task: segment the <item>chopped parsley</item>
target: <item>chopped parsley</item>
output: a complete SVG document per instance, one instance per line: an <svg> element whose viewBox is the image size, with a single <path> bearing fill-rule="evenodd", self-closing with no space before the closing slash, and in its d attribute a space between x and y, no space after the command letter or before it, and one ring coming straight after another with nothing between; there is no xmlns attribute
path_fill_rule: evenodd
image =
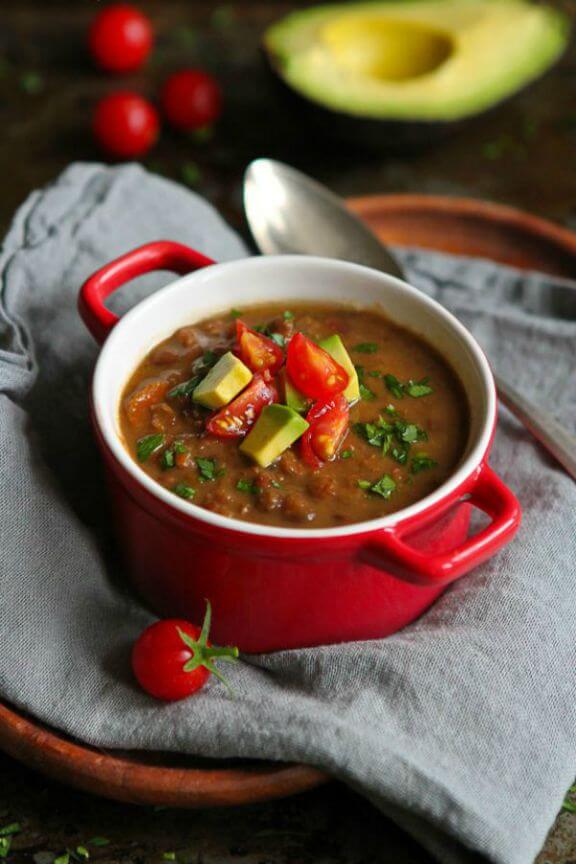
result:
<svg viewBox="0 0 576 864"><path fill-rule="evenodd" d="M418 398L432 394L434 392L432 387L428 383L429 378L425 378L420 381L416 382L410 379L405 386L406 393L413 398Z"/></svg>
<svg viewBox="0 0 576 864"><path fill-rule="evenodd" d="M360 382L359 385L359 390L361 398L366 401L371 401L376 398L376 394L365 385L364 383Z"/></svg>
<svg viewBox="0 0 576 864"><path fill-rule="evenodd" d="M404 397L404 388L400 381L394 375L390 374L386 374L384 377L384 381L387 388L396 398L400 399Z"/></svg>
<svg viewBox="0 0 576 864"><path fill-rule="evenodd" d="M225 473L225 469L223 468L217 469L217 460L203 457L197 457L195 461L197 466L200 477L203 482L210 481L214 481Z"/></svg>
<svg viewBox="0 0 576 864"><path fill-rule="evenodd" d="M427 440L427 432L416 424L408 423L397 415L395 409L389 410L391 406L386 409L389 419L381 416L373 423L356 423L353 428L355 432L372 446L379 447L385 457L388 453L398 464L407 464L410 446L420 440Z"/></svg>
<svg viewBox="0 0 576 864"><path fill-rule="evenodd" d="M293 320L295 316L291 311L287 310L283 311L283 316L284 320Z"/></svg>
<svg viewBox="0 0 576 864"><path fill-rule="evenodd" d="M204 375L209 369L213 367L220 358L221 355L214 351L208 349L202 356L194 361L192 365L192 372L196 375Z"/></svg>
<svg viewBox="0 0 576 864"><path fill-rule="evenodd" d="M137 460L142 463L147 461L151 455L164 445L165 439L164 434L159 433L145 436L137 441Z"/></svg>
<svg viewBox="0 0 576 864"><path fill-rule="evenodd" d="M189 500L193 499L197 491L192 487L184 483L179 483L173 488L173 492L181 498ZM93 845L99 845L94 843L93 843Z"/></svg>
<svg viewBox="0 0 576 864"><path fill-rule="evenodd" d="M241 311L237 309L234 308L230 310L230 314L233 319L237 319L237 318L241 317Z"/></svg>
<svg viewBox="0 0 576 864"><path fill-rule="evenodd" d="M349 449L348 449L341 451L340 458L343 459L348 459L353 457L353 450Z"/></svg>
<svg viewBox="0 0 576 864"><path fill-rule="evenodd" d="M420 473L421 471L430 469L436 467L438 463L433 459L424 453L420 452L415 454L411 461L411 473L414 474Z"/></svg>
<svg viewBox="0 0 576 864"><path fill-rule="evenodd" d="M161 459L161 467L165 470L175 467L175 458L176 454L182 454L187 453L187 449L181 441L175 441L171 447L163 451Z"/></svg>
<svg viewBox="0 0 576 864"><path fill-rule="evenodd" d="M381 496L388 501L396 489L396 483L392 477L388 474L384 474L379 480L374 483L366 480L358 480L358 486L365 491Z"/></svg>
<svg viewBox="0 0 576 864"><path fill-rule="evenodd" d="M239 479L236 485L237 490L251 494L257 494L258 489L255 483L244 479Z"/></svg>
<svg viewBox="0 0 576 864"><path fill-rule="evenodd" d="M428 383L429 379L426 377L417 382L411 379L406 383L400 382L398 378L392 374L389 373L383 376L387 388L396 398L400 399L407 395L413 398L418 398L429 395L434 392L432 387Z"/></svg>
<svg viewBox="0 0 576 864"><path fill-rule="evenodd" d="M192 394L202 379L202 375L195 375L195 376L177 385L167 393L168 398L190 398Z"/></svg>
<svg viewBox="0 0 576 864"><path fill-rule="evenodd" d="M361 353L367 354L371 354L375 353L378 349L378 344L371 342L367 342L363 343L359 343L358 345L354 346L352 350Z"/></svg>
<svg viewBox="0 0 576 864"><path fill-rule="evenodd" d="M166 449L163 453L161 459L161 467L166 470L173 468L175 464L175 460L174 451L170 449Z"/></svg>

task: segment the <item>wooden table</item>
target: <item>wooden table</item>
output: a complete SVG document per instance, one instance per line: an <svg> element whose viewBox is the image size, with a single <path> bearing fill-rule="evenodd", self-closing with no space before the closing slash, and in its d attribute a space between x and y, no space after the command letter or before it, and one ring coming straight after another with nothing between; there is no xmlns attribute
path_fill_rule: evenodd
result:
<svg viewBox="0 0 576 864"><path fill-rule="evenodd" d="M379 192L421 192L489 198L524 208L576 228L576 52L571 51L557 70L509 105L469 125L441 145L408 155L389 156L315 137L286 114L258 53L259 35L265 25L298 3L249 0L221 8L206 0L166 0L141 3L157 25L158 43L153 62L145 73L115 82L93 71L84 53L84 33L97 5L95 1L3 0L0 18L0 164L3 168L0 225L5 229L14 210L30 190L49 181L71 161L99 159L90 134L90 112L96 99L116 86L135 88L154 97L165 74L183 65L202 65L216 73L223 85L227 108L212 139L202 142L166 134L146 163L152 169L192 185L216 204L232 223L243 231L240 186L243 168L250 159L264 155L283 159L318 177L343 195ZM101 861L157 862L176 851L178 861L216 864L238 860L246 864L301 864L319 861L330 863L428 864L430 857L361 799L336 784L290 800L233 811L196 812L152 811L101 801L58 786L0 756L0 825L19 820L23 830L14 840L9 861L50 864L52 855L87 845L93 859ZM562 813L537 864L570 864L576 856L576 815ZM106 837L107 845L87 844L92 837ZM576 1L563 3L576 16Z"/></svg>

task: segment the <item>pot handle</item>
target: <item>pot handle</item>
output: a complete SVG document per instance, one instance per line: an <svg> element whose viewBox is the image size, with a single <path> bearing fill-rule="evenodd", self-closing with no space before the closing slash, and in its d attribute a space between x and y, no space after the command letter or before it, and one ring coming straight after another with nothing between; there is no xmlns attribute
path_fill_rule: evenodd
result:
<svg viewBox="0 0 576 864"><path fill-rule="evenodd" d="M492 555L513 537L521 521L521 509L516 497L490 467L485 463L467 488L460 492L457 500L467 500L492 518L489 525L455 549L445 553L431 554L417 550L404 541L403 536L416 528L406 525L401 525L379 531L362 550L362 558L375 566L384 570L409 583L430 587L448 584Z"/></svg>
<svg viewBox="0 0 576 864"><path fill-rule="evenodd" d="M80 314L88 329L99 343L103 343L119 318L104 305L105 299L119 287L134 278L156 270L170 271L183 275L215 263L213 260L182 244L169 241L156 241L144 245L125 254L105 265L88 278L80 290L78 304Z"/></svg>

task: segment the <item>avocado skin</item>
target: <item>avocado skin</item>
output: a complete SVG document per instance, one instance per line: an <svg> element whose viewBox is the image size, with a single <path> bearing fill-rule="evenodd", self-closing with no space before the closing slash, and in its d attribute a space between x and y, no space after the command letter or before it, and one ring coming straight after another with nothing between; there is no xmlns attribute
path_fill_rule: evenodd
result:
<svg viewBox="0 0 576 864"><path fill-rule="evenodd" d="M308 133L327 140L335 139L363 151L394 155L416 154L430 148L494 115L503 107L522 95L530 92L564 57L573 41L573 37L554 64L538 77L531 80L522 88L478 113L457 120L443 121L398 120L366 118L329 109L305 97L285 82L278 70L274 55L263 44L261 49L273 83L275 93L284 110L292 116L294 124L306 124Z"/></svg>

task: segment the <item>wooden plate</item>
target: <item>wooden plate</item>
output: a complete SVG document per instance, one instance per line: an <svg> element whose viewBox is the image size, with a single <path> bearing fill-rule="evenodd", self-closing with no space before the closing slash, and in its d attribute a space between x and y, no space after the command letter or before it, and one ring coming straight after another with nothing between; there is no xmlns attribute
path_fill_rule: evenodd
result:
<svg viewBox="0 0 576 864"><path fill-rule="evenodd" d="M90 792L125 802L190 808L246 804L292 795L315 787L330 780L326 774L312 767L275 763L184 759L173 755L99 750L77 742L0 702L0 748L18 760L59 780ZM368 222L386 243L430 248L460 254L491 258L495 261L563 276L574 276L576 272L576 235L549 222L505 206L473 200L411 195L359 197L350 201L350 207Z"/></svg>

